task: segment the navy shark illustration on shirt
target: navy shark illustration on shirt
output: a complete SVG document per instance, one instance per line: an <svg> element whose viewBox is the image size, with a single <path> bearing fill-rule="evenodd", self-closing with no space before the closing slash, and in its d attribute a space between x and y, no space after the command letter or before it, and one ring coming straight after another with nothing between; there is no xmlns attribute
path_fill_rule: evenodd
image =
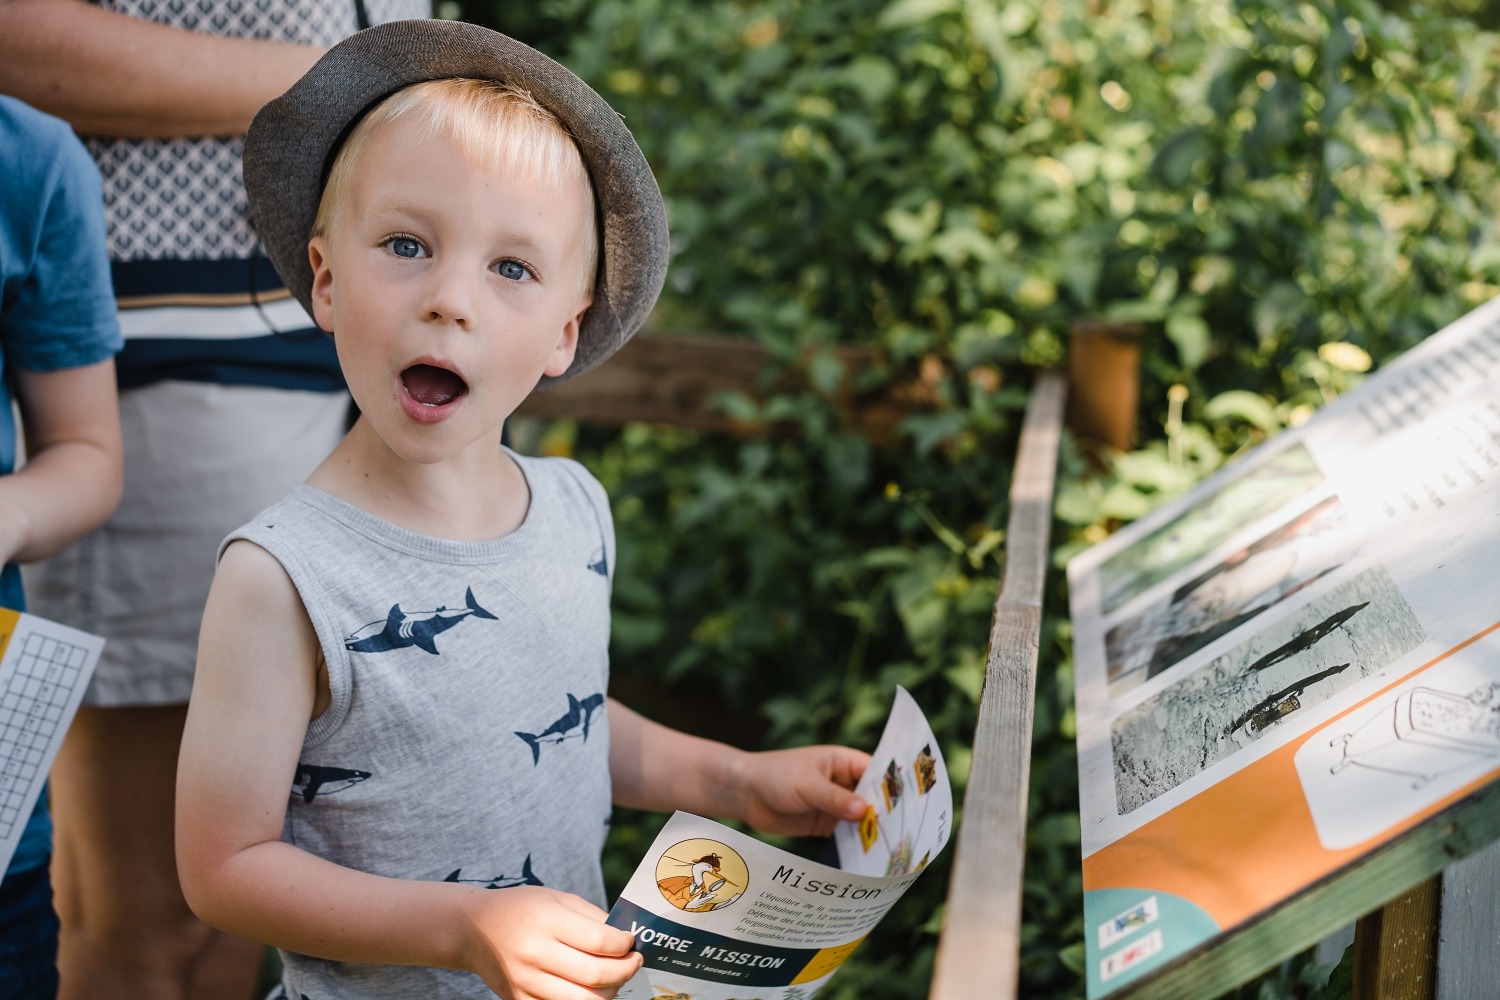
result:
<svg viewBox="0 0 1500 1000"><path fill-rule="evenodd" d="M437 636L468 618L497 620L497 616L480 606L473 595L472 588L467 588L465 596L465 606L461 608L450 608L441 605L430 611L403 611L399 603L392 605L386 619L368 623L349 635L345 640L346 649L357 652L378 653L416 646L434 655L440 654L435 641Z"/></svg>
<svg viewBox="0 0 1500 1000"><path fill-rule="evenodd" d="M541 732L536 734L515 731L515 735L525 742L531 750L534 765L538 764L542 744L557 744L572 738L587 740L594 712L603 706L605 699L603 693L595 693L581 700L570 693L568 697L569 710Z"/></svg>
<svg viewBox="0 0 1500 1000"><path fill-rule="evenodd" d="M286 992L284 985L278 984L271 993L267 995L266 1000L293 1000L292 996ZM299 992L296 993L296 1000L313 1000L313 998Z"/></svg>
<svg viewBox="0 0 1500 1000"><path fill-rule="evenodd" d="M299 761L292 786L292 792L302 798L304 802L311 803L316 796L331 794L348 788L371 777L371 772L307 764Z"/></svg>
<svg viewBox="0 0 1500 1000"><path fill-rule="evenodd" d="M586 568L602 576L608 576L608 561L604 548L600 546Z"/></svg>
<svg viewBox="0 0 1500 1000"><path fill-rule="evenodd" d="M462 868L456 869L446 877L443 881L472 885L487 889L508 888L523 885L546 886L533 872L530 853L524 860L521 875L500 875L487 879L466 879L461 877Z"/></svg>

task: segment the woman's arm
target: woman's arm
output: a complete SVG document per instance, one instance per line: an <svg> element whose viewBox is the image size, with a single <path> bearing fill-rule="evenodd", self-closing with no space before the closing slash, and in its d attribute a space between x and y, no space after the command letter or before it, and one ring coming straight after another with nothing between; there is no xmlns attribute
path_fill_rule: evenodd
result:
<svg viewBox="0 0 1500 1000"><path fill-rule="evenodd" d="M158 24L76 0L0 0L0 91L66 120L81 133L138 138L243 134L258 108L294 83L324 51L317 47L248 38L223 37Z"/></svg>

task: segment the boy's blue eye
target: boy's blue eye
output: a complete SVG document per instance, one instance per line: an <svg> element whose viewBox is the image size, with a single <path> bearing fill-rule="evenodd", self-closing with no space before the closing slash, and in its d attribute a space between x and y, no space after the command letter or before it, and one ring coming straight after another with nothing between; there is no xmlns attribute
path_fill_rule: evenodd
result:
<svg viewBox="0 0 1500 1000"><path fill-rule="evenodd" d="M390 239L388 246L395 255L406 258L418 258L422 252L422 245L414 239L402 237Z"/></svg>
<svg viewBox="0 0 1500 1000"><path fill-rule="evenodd" d="M505 260L496 265L496 271L503 277L512 280L521 280L527 276L526 268L518 262L511 260Z"/></svg>

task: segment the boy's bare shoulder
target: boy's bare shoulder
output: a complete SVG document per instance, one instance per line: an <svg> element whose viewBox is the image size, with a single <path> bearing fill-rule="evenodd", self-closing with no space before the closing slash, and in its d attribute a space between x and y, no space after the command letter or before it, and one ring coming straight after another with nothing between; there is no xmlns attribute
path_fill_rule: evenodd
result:
<svg viewBox="0 0 1500 1000"><path fill-rule="evenodd" d="M238 539L228 544L220 557L211 588L209 601L210 609L217 605L238 615L279 616L284 620L289 617L305 619L306 613L294 583L279 560L264 548L248 540Z"/></svg>

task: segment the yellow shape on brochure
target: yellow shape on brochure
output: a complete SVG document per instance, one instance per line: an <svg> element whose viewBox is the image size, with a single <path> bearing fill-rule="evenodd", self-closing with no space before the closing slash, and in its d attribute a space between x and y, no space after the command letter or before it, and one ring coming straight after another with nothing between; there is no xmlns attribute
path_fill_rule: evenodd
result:
<svg viewBox="0 0 1500 1000"><path fill-rule="evenodd" d="M873 805L867 805L866 810L859 822L858 833L862 848L864 853L868 853L877 841L879 833L879 822L877 813Z"/></svg>
<svg viewBox="0 0 1500 1000"><path fill-rule="evenodd" d="M18 625L21 612L12 609L0 607L0 653L2 655Z"/></svg>
<svg viewBox="0 0 1500 1000"><path fill-rule="evenodd" d="M862 937L851 942L833 947L819 950L789 985L800 985L820 979L830 974L844 963L865 937Z"/></svg>

